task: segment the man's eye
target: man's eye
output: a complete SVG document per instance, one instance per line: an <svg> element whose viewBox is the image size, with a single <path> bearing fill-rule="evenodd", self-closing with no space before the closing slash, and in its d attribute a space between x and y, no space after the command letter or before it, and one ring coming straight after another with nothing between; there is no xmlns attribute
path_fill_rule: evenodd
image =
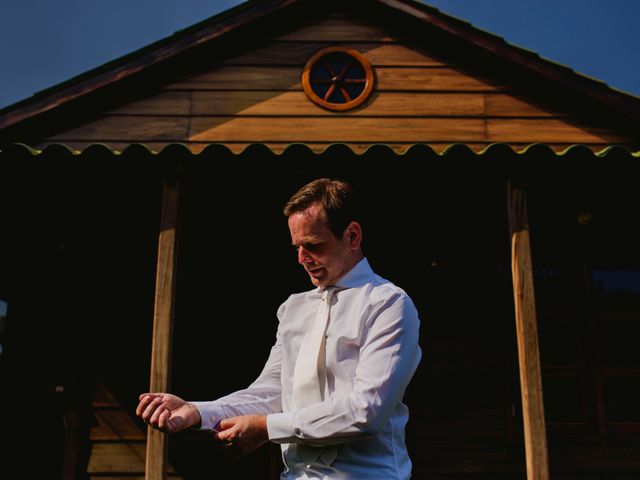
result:
<svg viewBox="0 0 640 480"><path fill-rule="evenodd" d="M293 247L296 252L301 248L309 252L315 252L320 250L321 246L321 244L302 244L304 245L296 246L294 245Z"/></svg>

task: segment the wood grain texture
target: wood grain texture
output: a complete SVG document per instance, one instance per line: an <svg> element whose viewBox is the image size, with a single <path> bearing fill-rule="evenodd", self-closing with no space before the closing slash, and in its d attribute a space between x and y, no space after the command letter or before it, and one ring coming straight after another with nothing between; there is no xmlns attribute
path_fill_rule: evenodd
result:
<svg viewBox="0 0 640 480"><path fill-rule="evenodd" d="M528 480L548 480L549 470L543 396L534 287L534 281L525 192L521 187L515 187L510 181L507 186L507 204L509 228L511 237L512 273L516 326L523 416L527 474Z"/></svg>
<svg viewBox="0 0 640 480"><path fill-rule="evenodd" d="M512 95L495 93L497 94L485 94L486 112L486 117L567 117L568 115L560 110L549 105L540 105Z"/></svg>
<svg viewBox="0 0 640 480"><path fill-rule="evenodd" d="M110 440L145 440L145 434L125 410L99 410L95 412L95 416L97 423L91 430L91 439L99 441Z"/></svg>
<svg viewBox="0 0 640 480"><path fill-rule="evenodd" d="M193 92L193 115L280 116L318 116L335 117L335 113L324 109L311 102L303 92L229 92ZM361 107L343 114L349 116L480 116L484 114L484 100L480 94L437 94L409 92L377 92Z"/></svg>
<svg viewBox="0 0 640 480"><path fill-rule="evenodd" d="M206 73L195 75L182 81L170 84L165 88L179 90L302 90L301 77L303 66L289 67L271 66L230 66L220 67ZM473 75L448 67L377 67L376 72L375 91L445 91L468 92L491 92L505 90L506 86L482 77Z"/></svg>
<svg viewBox="0 0 640 480"><path fill-rule="evenodd" d="M495 83L489 79L478 76L474 76L457 69L447 67L437 68L424 68L408 67L406 68L380 68L376 70L378 86L380 90L426 91L489 92L504 90L506 86Z"/></svg>
<svg viewBox="0 0 640 480"><path fill-rule="evenodd" d="M145 447L144 443L94 443L91 449L90 461L88 467L88 473L92 474L99 473L127 473L144 474L145 456Z"/></svg>
<svg viewBox="0 0 640 480"><path fill-rule="evenodd" d="M171 92L162 92L151 97L131 102L117 107L106 112L111 115L122 114L130 115L134 114L141 115L190 115L191 95L188 91Z"/></svg>
<svg viewBox="0 0 640 480"><path fill-rule="evenodd" d="M321 49L334 45L330 42L320 41L316 42L275 42L261 48L240 55L221 63L228 65L276 65L303 66L312 55ZM443 66L443 62L409 46L394 44L355 42L343 42L341 46L354 49L364 55L373 66Z"/></svg>
<svg viewBox="0 0 640 480"><path fill-rule="evenodd" d="M161 140L176 141L186 138L189 127L189 118L168 116L164 117L156 116L116 116L104 116L83 126L72 129L50 137L47 141L86 140L96 141L111 140L130 142L143 141L157 141Z"/></svg>
<svg viewBox="0 0 640 480"><path fill-rule="evenodd" d="M292 31L274 38L275 41L312 41L317 42L319 38L328 41L351 42L392 42L398 39L378 27L349 18L334 18L336 17L319 20Z"/></svg>
<svg viewBox="0 0 640 480"><path fill-rule="evenodd" d="M170 392L171 360L176 280L179 184L171 185L165 180L163 188L162 206L158 250L152 345L150 381L149 392ZM164 480L167 470L168 439L166 435L148 426L147 438L145 476L146 480Z"/></svg>
<svg viewBox="0 0 640 480"><path fill-rule="evenodd" d="M483 119L429 118L396 118L392 121L382 118L364 118L342 116L333 118L313 118L305 117L293 119L285 118L193 117L190 141L226 142L342 142L356 141L361 142L421 142L466 141L475 142L484 140L484 123Z"/></svg>
<svg viewBox="0 0 640 480"><path fill-rule="evenodd" d="M622 143L626 140L624 136L609 130L571 124L570 120L552 119L507 119L487 118L487 140L491 142L562 143Z"/></svg>

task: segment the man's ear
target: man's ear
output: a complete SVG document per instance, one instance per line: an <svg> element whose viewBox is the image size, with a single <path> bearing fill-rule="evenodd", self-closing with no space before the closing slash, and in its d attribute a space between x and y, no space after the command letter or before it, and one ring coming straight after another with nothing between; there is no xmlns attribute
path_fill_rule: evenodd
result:
<svg viewBox="0 0 640 480"><path fill-rule="evenodd" d="M362 241L362 229L359 223L353 220L348 226L345 233L348 235L349 244L352 249L356 249L360 248L360 245Z"/></svg>

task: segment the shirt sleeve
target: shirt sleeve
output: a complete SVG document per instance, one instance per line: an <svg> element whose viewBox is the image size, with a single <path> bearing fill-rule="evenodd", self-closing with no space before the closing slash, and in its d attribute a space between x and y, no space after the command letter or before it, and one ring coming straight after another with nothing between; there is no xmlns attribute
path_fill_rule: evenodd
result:
<svg viewBox="0 0 640 480"><path fill-rule="evenodd" d="M199 402L191 402L198 408L201 418L201 424L200 429L216 429L219 422L224 419L236 416L257 414L261 415L282 412L281 389L281 376L280 378L282 355L282 349L279 334L271 350L269 357L259 377L245 389L237 391L213 401Z"/></svg>
<svg viewBox="0 0 640 480"><path fill-rule="evenodd" d="M361 349L352 390L348 392L334 392L324 401L290 412L269 414L267 418L269 440L279 443L300 443L317 446L347 442L375 434L383 427L401 401L407 386L421 359L421 351L418 344L419 332L419 322L416 309L409 297L402 292L374 305L366 324L368 329Z"/></svg>

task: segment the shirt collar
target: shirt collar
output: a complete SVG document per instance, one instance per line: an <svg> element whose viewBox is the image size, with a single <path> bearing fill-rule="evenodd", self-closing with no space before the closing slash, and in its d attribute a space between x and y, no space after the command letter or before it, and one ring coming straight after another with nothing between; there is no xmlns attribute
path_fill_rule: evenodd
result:
<svg viewBox="0 0 640 480"><path fill-rule="evenodd" d="M341 289L353 288L361 286L369 282L374 274L365 256L357 264L333 285Z"/></svg>

